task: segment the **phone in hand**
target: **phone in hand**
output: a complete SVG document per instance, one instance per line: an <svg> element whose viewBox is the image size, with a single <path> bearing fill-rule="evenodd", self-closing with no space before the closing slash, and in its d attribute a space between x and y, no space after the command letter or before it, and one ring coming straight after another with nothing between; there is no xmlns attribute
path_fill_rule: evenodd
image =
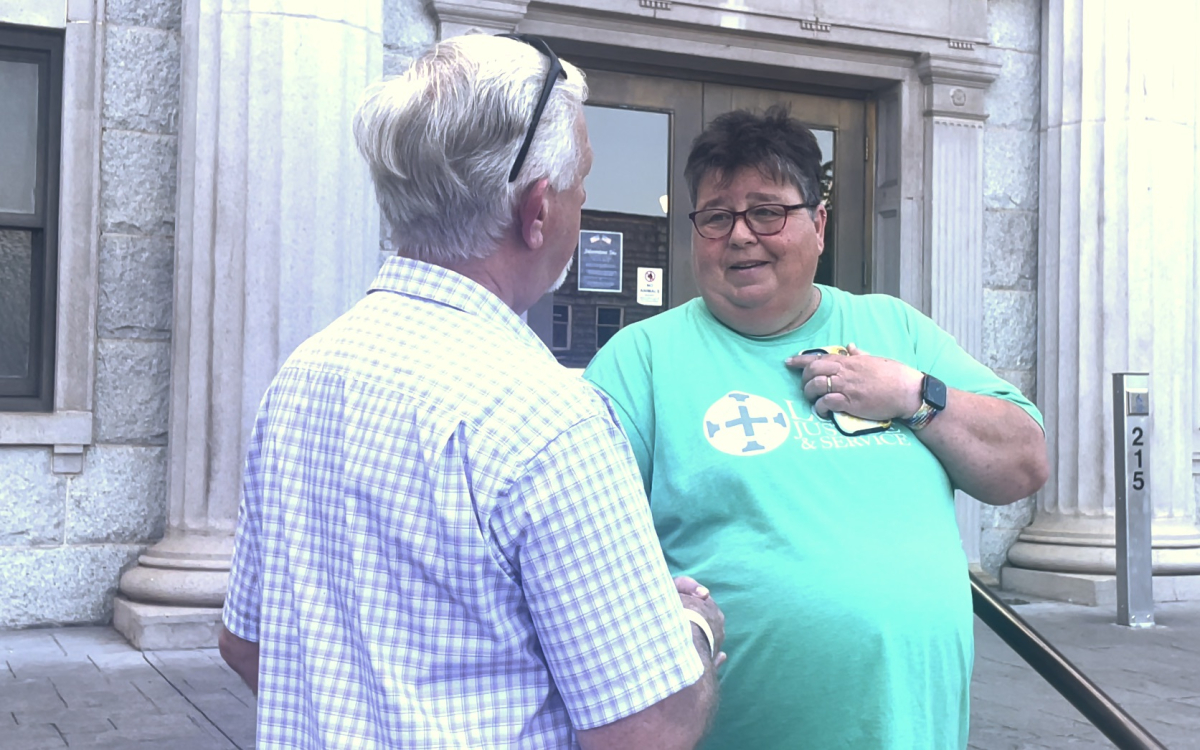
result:
<svg viewBox="0 0 1200 750"><path fill-rule="evenodd" d="M875 420L863 418L843 412L830 412L830 418L839 432L847 436L858 436L887 431L892 425L892 420ZM829 354L844 355L848 354L848 348L837 345L824 346L802 350L801 355L814 355Z"/></svg>

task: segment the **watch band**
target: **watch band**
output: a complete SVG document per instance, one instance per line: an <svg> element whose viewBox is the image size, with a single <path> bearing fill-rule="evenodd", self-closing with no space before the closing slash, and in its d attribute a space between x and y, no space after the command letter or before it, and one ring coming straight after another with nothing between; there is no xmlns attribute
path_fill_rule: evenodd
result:
<svg viewBox="0 0 1200 750"><path fill-rule="evenodd" d="M940 412L925 401L911 417L903 421L911 430L916 431L923 429Z"/></svg>
<svg viewBox="0 0 1200 750"><path fill-rule="evenodd" d="M946 399L946 387L942 381L925 372L922 379L921 390L922 403L916 412L910 417L902 421L914 432L924 428L945 407Z"/></svg>
<svg viewBox="0 0 1200 750"><path fill-rule="evenodd" d="M716 656L714 635L709 624L702 614L694 610L684 607L683 611L685 618L699 627L706 638L710 648L710 659L714 661Z"/></svg>

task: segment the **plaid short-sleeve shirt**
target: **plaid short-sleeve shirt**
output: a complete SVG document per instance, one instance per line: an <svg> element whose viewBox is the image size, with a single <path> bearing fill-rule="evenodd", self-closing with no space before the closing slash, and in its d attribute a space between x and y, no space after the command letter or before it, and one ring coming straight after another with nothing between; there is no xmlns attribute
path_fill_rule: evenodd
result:
<svg viewBox="0 0 1200 750"><path fill-rule="evenodd" d="M697 681L702 670L654 533L638 469L609 405L589 384L564 370L513 312L479 285L445 269L394 257L384 265L368 297L292 354L263 399L251 439L224 622L232 633L260 645L258 748L574 748L574 729L598 727L639 711Z"/></svg>

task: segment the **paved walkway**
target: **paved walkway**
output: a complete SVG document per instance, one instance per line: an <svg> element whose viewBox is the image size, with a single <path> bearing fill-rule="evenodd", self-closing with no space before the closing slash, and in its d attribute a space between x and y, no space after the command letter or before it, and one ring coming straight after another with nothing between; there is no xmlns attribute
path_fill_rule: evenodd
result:
<svg viewBox="0 0 1200 750"><path fill-rule="evenodd" d="M8 665L0 674L0 748L7 750L37 750L53 748L195 750L254 748L254 697L222 660L215 649L183 651L137 652L110 627L71 627L0 632L0 656Z"/></svg>
<svg viewBox="0 0 1200 750"><path fill-rule="evenodd" d="M1200 750L1200 601L1156 604L1156 628L1135 630L1115 625L1115 610L1058 603L1032 603L1013 607L1019 614L1162 743L1173 750ZM1034 748L1112 748L1111 744L1065 700L985 626L976 619L976 660L972 691L972 716L971 747L980 750L1024 750Z"/></svg>
<svg viewBox="0 0 1200 750"><path fill-rule="evenodd" d="M254 698L213 649L139 653L128 646L121 636L108 627L72 627L0 632L0 749L13 750L60 748L204 750L254 747ZM1170 749L1200 750L1200 606L1200 602L1159 604L1156 629L1136 632L1112 624L1114 612L1060 603L1034 603L1017 606L1017 611ZM1101 734L977 620L977 656L973 687L971 749L1009 750L1112 747Z"/></svg>

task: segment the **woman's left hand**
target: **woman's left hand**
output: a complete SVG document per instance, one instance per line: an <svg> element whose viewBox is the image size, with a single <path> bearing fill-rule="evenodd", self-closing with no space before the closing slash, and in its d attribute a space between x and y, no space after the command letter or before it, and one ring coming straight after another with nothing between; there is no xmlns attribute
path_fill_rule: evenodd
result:
<svg viewBox="0 0 1200 750"><path fill-rule="evenodd" d="M898 361L871 355L850 343L847 354L822 354L796 355L784 361L789 369L801 371L802 392L813 404L818 415L827 419L831 411L842 412L865 419L884 420L911 417L921 406L920 393L923 373Z"/></svg>

